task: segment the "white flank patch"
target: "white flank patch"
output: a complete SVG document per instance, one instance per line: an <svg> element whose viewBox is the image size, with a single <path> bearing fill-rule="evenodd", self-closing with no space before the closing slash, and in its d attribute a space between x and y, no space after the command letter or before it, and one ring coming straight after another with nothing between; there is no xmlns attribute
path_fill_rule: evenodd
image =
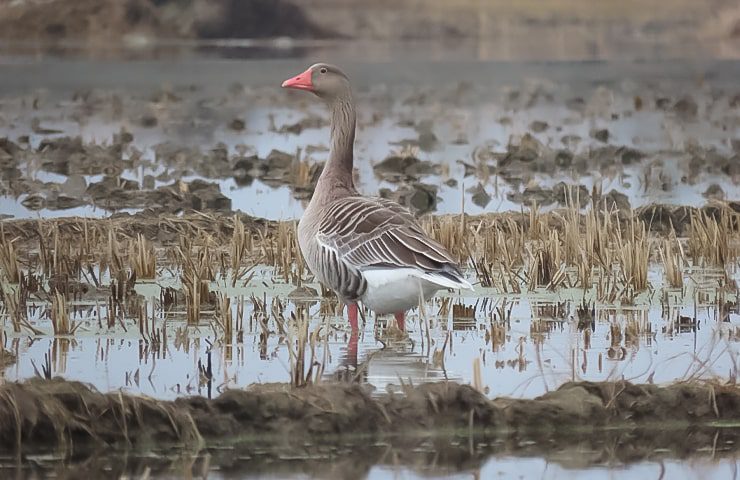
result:
<svg viewBox="0 0 740 480"><path fill-rule="evenodd" d="M420 295L426 300L437 291L444 288L458 289L463 288L473 289L467 281L457 282L441 275L424 273L414 268L394 268L390 269L369 269L361 271L367 283L367 289L361 301L372 310L379 314L404 312L419 305Z"/></svg>

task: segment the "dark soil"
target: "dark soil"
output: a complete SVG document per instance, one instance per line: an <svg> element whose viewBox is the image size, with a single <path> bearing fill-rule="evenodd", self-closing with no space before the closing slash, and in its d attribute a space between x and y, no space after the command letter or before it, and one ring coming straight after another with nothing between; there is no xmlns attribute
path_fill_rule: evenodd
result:
<svg viewBox="0 0 740 480"><path fill-rule="evenodd" d="M255 386L247 390L230 390L213 400L197 397L183 398L173 401L162 401L120 393L100 393L81 383L56 379L50 381L38 380L0 385L0 448L7 451L29 448L56 447L79 449L86 445L137 446L174 444L195 446L235 438L251 438L261 443L301 444L326 438L338 439L360 435L380 437L402 433L456 431L474 431L484 436L505 432L555 441L582 432L593 432L609 428L646 428L651 424L695 426L740 420L740 391L737 387L698 383L682 383L664 387L626 383L567 383L557 390L532 400L502 399L490 400L469 386L452 383L437 383L407 388L403 395L393 394L373 397L367 388L352 384L328 384L298 389L281 384Z"/></svg>
<svg viewBox="0 0 740 480"><path fill-rule="evenodd" d="M379 189L379 195L383 198L387 198L395 201L405 206L418 215L428 213L436 209L437 201L437 196L438 186L416 182L408 184L404 183L395 190L384 188Z"/></svg>
<svg viewBox="0 0 740 480"><path fill-rule="evenodd" d="M317 26L308 19L301 8L289 1L283 0L218 0L209 2L209 6L220 12L209 21L196 23L195 30L197 38L261 38L287 36L301 38L316 38L333 36L328 30Z"/></svg>
<svg viewBox="0 0 740 480"><path fill-rule="evenodd" d="M231 199L222 193L218 184L196 179L188 183L175 179L194 174L211 179L234 178L238 185L249 185L256 177L271 186L289 185L299 194L297 186L293 185L293 172L297 161L294 155L276 150L271 151L266 158L236 154L229 155L224 145L218 145L207 151L177 146L171 143L163 143L153 147L157 164L167 166L169 170L155 178L149 174L142 183L121 178L122 171L136 169L140 164L137 154L125 155L132 136L125 132L115 136L113 144L103 146L92 143L85 143L78 137L62 137L43 140L35 150L27 144L17 143L7 138L0 138L0 195L16 196L28 195L21 203L30 210L50 209L59 210L88 205L108 210L151 208L160 212L176 213L187 209L231 212ZM40 164L40 170L69 177L64 183L44 182L24 176L20 168L32 161ZM104 175L103 180L88 184L84 177L88 175ZM311 182L315 185L321 165L313 167ZM169 183L156 187L156 181Z"/></svg>
<svg viewBox="0 0 740 480"><path fill-rule="evenodd" d="M182 236L195 237L204 233L210 235L217 240L226 240L232 236L235 214L194 212L190 211L180 215L167 215L151 209L147 209L135 214L122 213L113 215L106 219L88 219L77 217L67 217L40 221L36 220L4 220L0 222L6 240L16 238L30 243L26 246L31 247L30 242L35 242L48 236L51 230L58 231L61 240L75 242L86 230L91 237L107 236L111 227L118 237L134 238L139 234L158 245L175 244ZM248 230L255 232L278 227L277 223L239 213L237 215Z"/></svg>
<svg viewBox="0 0 740 480"><path fill-rule="evenodd" d="M410 178L415 179L422 175L427 175L439 172L439 165L434 165L427 161L423 161L411 155L392 155L373 166L375 174L378 178L394 182L399 182L406 178Z"/></svg>
<svg viewBox="0 0 740 480"><path fill-rule="evenodd" d="M0 347L0 370L8 366L15 364L16 360L16 356L10 351Z"/></svg>
<svg viewBox="0 0 740 480"><path fill-rule="evenodd" d="M322 38L333 36L326 28L317 26L307 18L302 9L287 0L137 0L54 0L43 2L32 1L0 3L0 38L11 40L33 41L86 40L93 42L103 39L109 46L128 35L145 35L162 38L261 38L287 36L302 38Z"/></svg>

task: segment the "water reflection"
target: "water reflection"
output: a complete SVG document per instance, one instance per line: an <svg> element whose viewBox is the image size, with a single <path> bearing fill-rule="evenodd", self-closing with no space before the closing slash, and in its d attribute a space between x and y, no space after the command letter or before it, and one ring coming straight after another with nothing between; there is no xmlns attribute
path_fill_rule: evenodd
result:
<svg viewBox="0 0 740 480"><path fill-rule="evenodd" d="M427 316L410 315L407 334L388 326L388 319L369 316L359 332L352 333L343 317L337 317L325 302L304 303L279 300L265 292L261 300L239 293L230 299L235 328L229 338L207 310L202 311L204 322L197 326L187 326L183 312L163 311L156 292L135 311L144 312L139 317L110 321L106 306L74 305L72 316L75 338L51 336L47 309L29 306L29 323L39 333L29 336L5 329L6 347L18 360L4 367L3 378L11 381L54 376L87 382L106 392L117 388L162 398L199 394L216 396L226 388L244 388L253 383L289 382L298 356L303 351L303 377L357 381L370 384L380 393L409 384L447 380L469 383L492 397L507 395L532 398L573 380L653 382L659 383L691 379L736 379L740 316L735 302L718 303L708 295L703 303L690 300L663 304L659 291L631 307L584 304L579 291L563 290L556 295L544 292L513 297L482 291L483 298L440 298L427 304ZM307 329L311 339L301 348L294 331L296 322L284 320L296 315L308 315Z"/></svg>
<svg viewBox="0 0 740 480"><path fill-rule="evenodd" d="M216 445L200 451L156 450L151 452L77 451L73 457L66 459L49 452L27 453L16 459L6 458L0 461L0 474L5 478L98 478L102 476L116 478L201 478L220 479L243 478L358 478L376 479L397 478L498 478L547 479L570 478L609 479L618 477L633 478L738 478L737 448L740 433L737 429L696 427L689 430L638 430L554 435L550 438L513 434L509 436L405 436L388 439L337 439L297 445L286 440L275 445L269 442Z"/></svg>

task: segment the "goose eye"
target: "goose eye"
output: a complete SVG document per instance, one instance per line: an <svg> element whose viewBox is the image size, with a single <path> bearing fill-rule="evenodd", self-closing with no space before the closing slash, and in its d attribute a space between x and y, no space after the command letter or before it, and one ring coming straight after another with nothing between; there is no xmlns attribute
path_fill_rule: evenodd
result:
<svg viewBox="0 0 740 480"><path fill-rule="evenodd" d="M327 68L323 67L320 69L320 73L323 74L327 73Z"/></svg>

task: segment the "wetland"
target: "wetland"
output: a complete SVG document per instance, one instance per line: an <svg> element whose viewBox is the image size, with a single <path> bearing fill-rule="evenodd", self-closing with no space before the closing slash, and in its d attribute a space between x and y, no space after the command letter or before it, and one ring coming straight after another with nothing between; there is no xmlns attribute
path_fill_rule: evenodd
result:
<svg viewBox="0 0 740 480"><path fill-rule="evenodd" d="M30 477L95 475L232 478L241 476L424 477L442 472L449 475L607 476L611 467L638 475L728 476L736 469L737 448L740 224L740 64L732 60L546 62L394 60L358 63L339 47L358 89L357 185L361 193L396 199L418 214L424 227L462 262L475 292L443 292L411 313L404 333L390 319L365 312L360 334L350 332L342 304L312 279L296 246L295 228L328 153L328 124L322 106L277 87L304 59L232 59L189 52L164 61L92 59L70 55L37 62L21 54L0 66L0 316L2 323L0 359L0 470Z"/></svg>

